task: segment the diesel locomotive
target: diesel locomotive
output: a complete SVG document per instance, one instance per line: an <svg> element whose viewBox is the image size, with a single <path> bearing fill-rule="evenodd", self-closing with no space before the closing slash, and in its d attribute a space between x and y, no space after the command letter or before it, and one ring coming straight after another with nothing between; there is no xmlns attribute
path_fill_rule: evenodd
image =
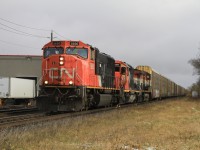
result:
<svg viewBox="0 0 200 150"><path fill-rule="evenodd" d="M135 69L130 65L120 60L116 60L112 57L99 51L99 49L79 41L51 41L42 48L43 52L42 65L42 77L39 96L37 99L37 104L38 108L48 111L75 111L86 110L91 108L137 102L144 101L148 101L155 98L159 98L184 95L184 88L179 86L162 76L156 73L149 66L139 66ZM165 85L165 92L163 92L162 85ZM162 83L161 76L166 83L167 84ZM179 88L183 93L178 93L178 88ZM170 93L174 90L174 96ZM167 94L165 95L161 95L162 92ZM173 90L171 89L173 84Z"/></svg>

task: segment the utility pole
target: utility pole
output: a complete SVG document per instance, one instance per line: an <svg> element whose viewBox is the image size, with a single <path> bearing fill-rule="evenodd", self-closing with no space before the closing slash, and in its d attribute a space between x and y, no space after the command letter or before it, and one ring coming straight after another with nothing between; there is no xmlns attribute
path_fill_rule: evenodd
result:
<svg viewBox="0 0 200 150"><path fill-rule="evenodd" d="M51 30L51 41L53 41L53 30Z"/></svg>

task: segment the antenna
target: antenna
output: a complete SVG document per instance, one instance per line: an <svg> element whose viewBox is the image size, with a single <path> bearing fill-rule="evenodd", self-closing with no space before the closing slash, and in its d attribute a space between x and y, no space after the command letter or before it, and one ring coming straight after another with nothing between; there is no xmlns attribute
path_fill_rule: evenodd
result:
<svg viewBox="0 0 200 150"><path fill-rule="evenodd" d="M51 43L53 40L53 30L51 30Z"/></svg>

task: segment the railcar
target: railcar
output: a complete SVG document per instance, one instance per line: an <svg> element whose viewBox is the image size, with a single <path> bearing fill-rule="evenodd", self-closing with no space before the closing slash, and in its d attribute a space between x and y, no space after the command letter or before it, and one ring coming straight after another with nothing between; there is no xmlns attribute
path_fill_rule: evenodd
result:
<svg viewBox="0 0 200 150"><path fill-rule="evenodd" d="M160 74L154 70L149 66L137 66L136 68L140 70L145 71L149 73L151 77L151 81L150 85L151 89L150 88L152 95L152 99L160 99L170 97L180 96L184 96L185 94L185 89L182 87L178 85L172 81Z"/></svg>
<svg viewBox="0 0 200 150"><path fill-rule="evenodd" d="M118 84L116 84L116 88L119 93L118 96L120 104L121 103L131 103L139 101L144 101L144 100L148 101L149 100L151 95L149 89L148 89L150 82L150 75L146 72L139 70L135 69L130 65L122 61L118 60L116 60L115 63L115 77L116 83L120 83Z"/></svg>

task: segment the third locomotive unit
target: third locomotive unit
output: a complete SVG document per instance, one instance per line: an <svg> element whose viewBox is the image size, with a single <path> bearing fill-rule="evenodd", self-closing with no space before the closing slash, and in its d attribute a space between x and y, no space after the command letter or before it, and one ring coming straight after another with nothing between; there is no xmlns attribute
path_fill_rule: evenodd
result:
<svg viewBox="0 0 200 150"><path fill-rule="evenodd" d="M42 80L40 93L37 102L37 106L41 109L51 111L67 111L72 110L77 111L85 109L103 106L108 106L121 104L138 102L175 96L183 96L185 93L185 89L177 84L156 72L150 66L139 66L135 68L125 62L120 60L116 60L112 57L106 54L101 52L96 48L88 44L86 44L80 41L53 41L48 43L42 48L43 52L42 65Z"/></svg>

